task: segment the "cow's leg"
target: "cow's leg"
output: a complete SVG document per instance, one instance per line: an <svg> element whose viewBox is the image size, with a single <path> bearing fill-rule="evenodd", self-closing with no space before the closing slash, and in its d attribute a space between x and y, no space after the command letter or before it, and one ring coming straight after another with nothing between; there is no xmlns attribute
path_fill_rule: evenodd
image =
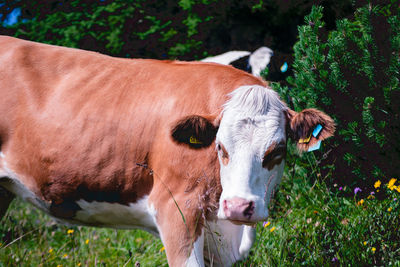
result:
<svg viewBox="0 0 400 267"><path fill-rule="evenodd" d="M184 201L175 200L171 199L170 194L168 201L159 195L157 201L151 204L155 206L157 227L166 252L169 266L189 266L200 267L204 266L204 258L203 254L204 244L204 235L201 221L202 219L200 210L195 209L191 209L191 207L195 207L195 205L188 207L184 205ZM176 204L181 202L181 205Z"/></svg>
<svg viewBox="0 0 400 267"><path fill-rule="evenodd" d="M0 221L5 214L10 204L14 198L14 195L2 187L0 185Z"/></svg>
<svg viewBox="0 0 400 267"><path fill-rule="evenodd" d="M242 258L246 258L247 257L254 242L256 237L256 228L252 226L243 226L243 233L242 238L240 244L239 251L240 255Z"/></svg>
<svg viewBox="0 0 400 267"><path fill-rule="evenodd" d="M204 258L203 254L204 244L204 236L203 232L197 234L192 231L188 230L186 226L178 221L171 220L167 222L160 222L159 228L160 236L163 242L167 256L169 266L175 266L204 267ZM164 217L163 216L164 220L169 220L169 217ZM189 225L188 220L185 224Z"/></svg>
<svg viewBox="0 0 400 267"><path fill-rule="evenodd" d="M164 245L167 256L169 266L173 266L204 267L204 258L203 254L204 244L204 234L202 233L196 237L190 237L185 233L185 229L172 225L168 226L164 224L160 229L160 235Z"/></svg>
<svg viewBox="0 0 400 267"><path fill-rule="evenodd" d="M204 258L203 254L204 246L204 233L203 230L200 236L199 235L196 241L194 242L192 250L189 257L186 262L186 266L204 266Z"/></svg>

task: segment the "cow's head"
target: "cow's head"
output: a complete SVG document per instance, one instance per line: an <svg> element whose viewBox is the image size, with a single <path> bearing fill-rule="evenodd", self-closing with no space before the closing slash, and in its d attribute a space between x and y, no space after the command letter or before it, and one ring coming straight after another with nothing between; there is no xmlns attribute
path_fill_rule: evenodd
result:
<svg viewBox="0 0 400 267"><path fill-rule="evenodd" d="M282 102L274 91L261 86L242 86L231 93L230 99L223 107L222 116L189 116L177 122L172 131L172 135L175 141L186 144L193 148L200 148L210 146L215 139L216 152L219 156L222 191L219 203L218 218L227 219L235 223L251 223L264 220L268 217L268 206L275 189L280 182L283 173L286 150L287 138L291 137L296 141L300 150L305 151L327 137L331 137L335 129L333 120L322 112L315 109L307 109L298 113L291 110ZM317 126L318 131L313 132Z"/></svg>

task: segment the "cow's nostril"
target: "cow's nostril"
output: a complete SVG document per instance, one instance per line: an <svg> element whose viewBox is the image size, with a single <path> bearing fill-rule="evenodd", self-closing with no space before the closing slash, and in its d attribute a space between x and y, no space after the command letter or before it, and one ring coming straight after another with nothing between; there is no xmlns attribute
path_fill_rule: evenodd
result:
<svg viewBox="0 0 400 267"><path fill-rule="evenodd" d="M253 201L251 201L247 204L249 205L244 209L243 214L246 218L250 219L253 214L254 214L254 210L255 206Z"/></svg>

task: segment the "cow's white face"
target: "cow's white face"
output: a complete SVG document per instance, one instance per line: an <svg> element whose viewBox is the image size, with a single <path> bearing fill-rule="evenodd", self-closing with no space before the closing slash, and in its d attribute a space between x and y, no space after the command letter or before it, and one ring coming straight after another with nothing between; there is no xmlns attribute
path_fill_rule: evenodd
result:
<svg viewBox="0 0 400 267"><path fill-rule="evenodd" d="M211 115L207 116L191 115L184 117L174 124L171 133L173 140L179 144L185 144L194 149L201 149L212 145L214 140L219 159L222 193L219 201L218 218L227 219L235 223L252 223L266 219L268 215L268 205L275 189L280 182L283 173L286 150L287 136L291 137L297 144L299 150L306 151L319 142L333 135L336 126L333 121L327 114L315 109L306 109L298 113L288 108L273 90L257 85L239 87L230 94L230 100L225 103L221 116ZM316 135L312 135L316 126L320 129Z"/></svg>
<svg viewBox="0 0 400 267"><path fill-rule="evenodd" d="M280 182L283 173L286 150L286 122L285 113L287 109L275 92L260 86L243 86L232 93L230 101L226 103L215 141L220 163L220 170L222 193L219 204L218 217L222 219L228 219L234 222L240 223L255 222L266 219L268 215L268 205L275 189Z"/></svg>

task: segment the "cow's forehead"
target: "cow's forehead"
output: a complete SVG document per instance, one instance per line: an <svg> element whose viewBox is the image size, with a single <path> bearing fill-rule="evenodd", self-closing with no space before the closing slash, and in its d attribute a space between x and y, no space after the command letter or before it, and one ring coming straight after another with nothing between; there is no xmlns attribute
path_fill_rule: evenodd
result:
<svg viewBox="0 0 400 267"><path fill-rule="evenodd" d="M246 144L254 144L257 146L264 146L276 141L280 142L285 136L285 123L284 112L287 108L274 91L260 86L244 86L237 89L231 94L231 99L225 104L221 123L217 135L217 141L225 142L229 145Z"/></svg>
<svg viewBox="0 0 400 267"><path fill-rule="evenodd" d="M224 104L223 109L223 113L234 113L245 118L256 118L259 116L266 115L272 111L279 111L281 112L287 109L286 105L281 101L277 93L271 89L262 86L256 85L250 85L248 86L242 86L236 89L229 95L230 99Z"/></svg>
<svg viewBox="0 0 400 267"><path fill-rule="evenodd" d="M247 146L250 145L262 148L274 142L280 142L285 139L285 120L282 114L272 114L268 115L265 115L261 118L254 119L250 118L242 119L237 119L226 116L224 121L222 121L217 135L217 141L222 142L227 146L236 146L242 144Z"/></svg>

